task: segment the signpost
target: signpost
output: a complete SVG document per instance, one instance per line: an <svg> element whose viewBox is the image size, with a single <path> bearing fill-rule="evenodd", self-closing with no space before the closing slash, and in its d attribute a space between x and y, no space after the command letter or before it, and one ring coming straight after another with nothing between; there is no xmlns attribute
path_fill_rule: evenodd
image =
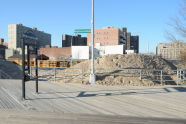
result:
<svg viewBox="0 0 186 124"><path fill-rule="evenodd" d="M92 0L92 17L91 21L92 27L91 29L76 29L74 32L75 34L80 33L91 33L91 39L92 37L91 46L91 65L90 68L91 66L90 73L91 71L90 75L89 82L91 84L95 82L96 80L95 72L94 63L94 0Z"/></svg>
<svg viewBox="0 0 186 124"><path fill-rule="evenodd" d="M36 76L35 75L36 79L35 77L36 83L36 93L38 93L38 68L37 55L38 57L37 49L38 45L37 47L37 40L38 40L36 36L34 34L32 30L29 30L25 32L22 36L22 69L23 73L22 84L22 98L25 99L26 99L25 90L25 82L29 80L30 80L30 74L29 76L30 72L30 46L34 47L36 56L35 60L36 70L35 72ZM27 48L27 67L25 64L25 45ZM24 72L27 71L27 74Z"/></svg>
<svg viewBox="0 0 186 124"><path fill-rule="evenodd" d="M95 80L94 67L94 1L92 0L92 22L91 20L92 24L92 29L78 29L74 30L74 34L90 33L92 33L92 37L91 48L91 67L90 65L91 69L91 72L89 82L90 84L95 82L96 78ZM71 47L72 45L72 40L71 42Z"/></svg>

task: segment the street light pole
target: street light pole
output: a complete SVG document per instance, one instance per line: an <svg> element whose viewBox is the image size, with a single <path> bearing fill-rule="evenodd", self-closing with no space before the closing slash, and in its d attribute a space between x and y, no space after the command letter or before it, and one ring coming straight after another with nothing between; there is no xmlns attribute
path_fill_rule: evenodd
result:
<svg viewBox="0 0 186 124"><path fill-rule="evenodd" d="M92 17L91 21L92 27L91 31L92 35L91 38L92 36L91 49L91 72L89 82L91 84L95 82L96 81L96 77L94 73L95 73L94 62L94 0L92 0Z"/></svg>
<svg viewBox="0 0 186 124"><path fill-rule="evenodd" d="M71 42L71 56L70 67L72 67L72 50L73 40L73 36L75 35L72 35Z"/></svg>

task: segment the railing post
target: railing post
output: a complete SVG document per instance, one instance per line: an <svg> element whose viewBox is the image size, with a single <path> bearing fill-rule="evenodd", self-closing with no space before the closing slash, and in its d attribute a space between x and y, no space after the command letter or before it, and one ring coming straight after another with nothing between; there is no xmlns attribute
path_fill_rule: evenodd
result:
<svg viewBox="0 0 186 124"><path fill-rule="evenodd" d="M163 71L161 69L161 76L160 74L161 78L160 81L161 79L161 85L163 85Z"/></svg>
<svg viewBox="0 0 186 124"><path fill-rule="evenodd" d="M180 76L180 72L178 68L177 70L177 85L179 85Z"/></svg>
<svg viewBox="0 0 186 124"><path fill-rule="evenodd" d="M84 70L84 66L82 66L82 80L83 82Z"/></svg>
<svg viewBox="0 0 186 124"><path fill-rule="evenodd" d="M185 70L183 70L183 82L185 79Z"/></svg>
<svg viewBox="0 0 186 124"><path fill-rule="evenodd" d="M142 80L142 70L140 70L140 80Z"/></svg>
<svg viewBox="0 0 186 124"><path fill-rule="evenodd" d="M182 70L180 70L180 80L182 84L184 80L184 71Z"/></svg>
<svg viewBox="0 0 186 124"><path fill-rule="evenodd" d="M54 67L54 82L56 82L56 67Z"/></svg>
<svg viewBox="0 0 186 124"><path fill-rule="evenodd" d="M32 66L30 66L30 77L32 74Z"/></svg>

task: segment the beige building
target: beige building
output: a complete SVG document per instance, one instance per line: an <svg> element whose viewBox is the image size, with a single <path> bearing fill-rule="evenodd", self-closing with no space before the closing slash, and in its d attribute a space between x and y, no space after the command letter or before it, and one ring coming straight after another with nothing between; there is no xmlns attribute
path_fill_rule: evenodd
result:
<svg viewBox="0 0 186 124"><path fill-rule="evenodd" d="M160 56L163 56L161 57L167 59L171 60L175 60L179 59L181 51L186 50L186 42L174 41L176 42L165 43L161 43L157 46L156 50L156 54Z"/></svg>
<svg viewBox="0 0 186 124"><path fill-rule="evenodd" d="M16 50L14 49L6 49L5 52L5 59L7 59L11 56L17 55L21 55L22 53L22 52L21 48L17 48ZM27 51L26 50L26 52L27 52Z"/></svg>
<svg viewBox="0 0 186 124"><path fill-rule="evenodd" d="M47 45L51 45L51 35L42 31L37 30L37 28L32 28L24 26L21 24L9 24L8 27L8 48L10 49L14 49L21 48L22 37L23 33L24 33L30 30L35 34L38 39L39 48L45 47Z"/></svg>

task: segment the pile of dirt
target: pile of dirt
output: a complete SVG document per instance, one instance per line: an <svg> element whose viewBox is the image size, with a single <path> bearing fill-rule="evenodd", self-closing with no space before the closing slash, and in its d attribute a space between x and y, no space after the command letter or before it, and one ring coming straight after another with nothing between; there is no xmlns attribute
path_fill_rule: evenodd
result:
<svg viewBox="0 0 186 124"><path fill-rule="evenodd" d="M22 72L20 68L15 64L11 62L3 60L0 60L0 79L22 79Z"/></svg>
<svg viewBox="0 0 186 124"><path fill-rule="evenodd" d="M126 54L122 55L108 55L100 57L95 60L95 66L96 70L97 78L96 84L107 85L142 85L146 86L153 85L159 85L160 83L152 81L153 75L152 69L153 70L169 70L176 69L176 67L172 64L161 58L157 56L152 55L136 54ZM67 79L58 79L55 81L64 82L86 83L85 84L88 82L90 70L90 61L88 60L83 62L79 64L74 66L73 68L77 68L78 69L72 69L72 68L66 69L62 71L57 74L57 77L71 77ZM141 70L150 70L141 73L145 74L149 74L148 75L147 77L143 77L142 81L139 75ZM120 70L120 69L124 69L125 70Z"/></svg>

